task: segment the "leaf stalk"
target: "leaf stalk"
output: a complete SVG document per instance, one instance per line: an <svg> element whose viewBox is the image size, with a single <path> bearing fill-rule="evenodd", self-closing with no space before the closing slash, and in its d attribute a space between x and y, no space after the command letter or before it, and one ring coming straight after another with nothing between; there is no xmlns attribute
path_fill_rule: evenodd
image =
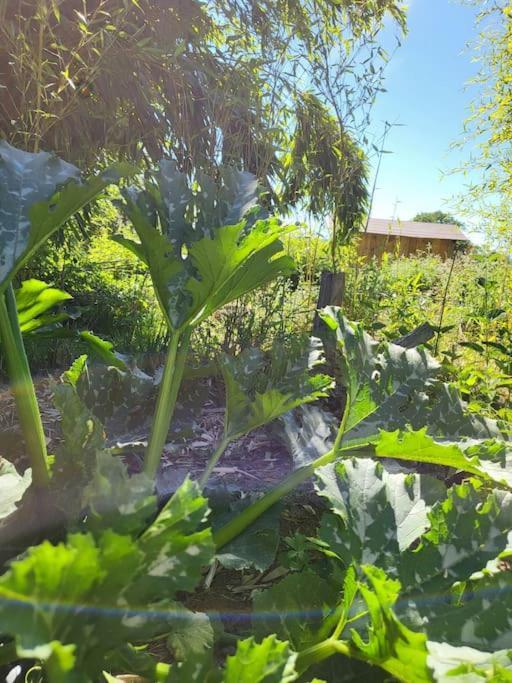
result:
<svg viewBox="0 0 512 683"><path fill-rule="evenodd" d="M171 339L158 396L154 419L145 458L144 469L145 473L152 478L156 476L176 405L177 398L182 379L189 346L189 334L176 332Z"/></svg>
<svg viewBox="0 0 512 683"><path fill-rule="evenodd" d="M289 475L278 485L252 504L247 507L243 511L214 534L214 539L217 549L221 548L239 535L265 512L282 498L308 479L312 476L317 468L330 463L336 458L336 452L332 449L311 463L296 470Z"/></svg>
<svg viewBox="0 0 512 683"><path fill-rule="evenodd" d="M39 408L17 314L16 303L12 284L9 284L4 294L0 293L0 335L3 345L11 387L15 401L20 423L32 470L32 478L34 485L41 487L47 486L50 480L47 461L46 441Z"/></svg>
<svg viewBox="0 0 512 683"><path fill-rule="evenodd" d="M279 484L259 499L247 507L243 511L214 534L214 539L217 549L221 548L239 535L265 512L290 492L314 475L316 469L335 461L342 453L346 456L356 449L346 448L345 454L342 445L351 404L350 395L348 395L341 423L332 449L307 465L295 470Z"/></svg>
<svg viewBox="0 0 512 683"><path fill-rule="evenodd" d="M319 663L336 654L341 654L348 657L353 656L352 648L345 642L338 640L333 637L329 638L299 653L296 662L296 668L299 673L303 673L311 666Z"/></svg>
<svg viewBox="0 0 512 683"><path fill-rule="evenodd" d="M224 453L226 449L232 440L224 436L219 443L217 447L211 457L200 480L199 484L201 489L203 489L207 482L213 470L217 463Z"/></svg>

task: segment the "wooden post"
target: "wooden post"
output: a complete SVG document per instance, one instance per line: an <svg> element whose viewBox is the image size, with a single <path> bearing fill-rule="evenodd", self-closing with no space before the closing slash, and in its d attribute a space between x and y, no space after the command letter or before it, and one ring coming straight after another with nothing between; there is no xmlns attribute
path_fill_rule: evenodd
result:
<svg viewBox="0 0 512 683"><path fill-rule="evenodd" d="M342 306L344 297L345 281L345 272L338 272L334 273L330 271L323 271L321 275L319 295L317 305L317 309L321 309L327 306ZM313 324L313 333L318 334L322 327L322 323L316 311Z"/></svg>

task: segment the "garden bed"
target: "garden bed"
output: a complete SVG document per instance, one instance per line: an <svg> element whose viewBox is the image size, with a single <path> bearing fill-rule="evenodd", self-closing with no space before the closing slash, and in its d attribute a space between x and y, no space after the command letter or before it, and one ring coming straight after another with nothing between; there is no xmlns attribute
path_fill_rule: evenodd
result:
<svg viewBox="0 0 512 683"><path fill-rule="evenodd" d="M276 429L271 427L256 430L238 440L227 449L218 465L214 468L208 487L228 492L263 492L273 487L292 471L292 460ZM174 443L170 440L165 447L157 482L157 489L162 499L168 498L176 489L188 473L193 478L199 478L222 435L224 415L223 398L220 388L215 380L202 381L198 394L205 400L195 416L193 434ZM130 418L121 421L117 419L111 420L107 432L108 443L112 446L133 443L133 447L127 448L127 461L131 471L135 472L141 470L144 448L150 431L153 406L151 402L143 406L133 406ZM7 386L0 386L0 442L2 446L2 456L14 463L23 470L28 464L24 456L24 446L17 420L14 400ZM53 386L59 381L58 373L36 378L35 385L50 454L60 445L60 415L53 403Z"/></svg>

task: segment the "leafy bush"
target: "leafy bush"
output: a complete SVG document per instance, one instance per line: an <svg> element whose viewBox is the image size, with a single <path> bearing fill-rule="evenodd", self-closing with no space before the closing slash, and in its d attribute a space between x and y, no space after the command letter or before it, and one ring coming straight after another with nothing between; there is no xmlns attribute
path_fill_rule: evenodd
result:
<svg viewBox="0 0 512 683"><path fill-rule="evenodd" d="M90 236L70 235L58 244L52 244L25 270L24 275L39 278L58 285L72 296L74 306L80 311L79 326L83 329L91 329L101 336L111 340L121 352L130 354L155 353L165 349L166 339L162 316L153 292L136 258L109 238L120 222L119 212L107 201L103 201L90 212L88 222L93 232ZM53 353L58 353L62 344L55 339L49 341L48 353L51 361ZM68 363L74 358L68 358Z"/></svg>

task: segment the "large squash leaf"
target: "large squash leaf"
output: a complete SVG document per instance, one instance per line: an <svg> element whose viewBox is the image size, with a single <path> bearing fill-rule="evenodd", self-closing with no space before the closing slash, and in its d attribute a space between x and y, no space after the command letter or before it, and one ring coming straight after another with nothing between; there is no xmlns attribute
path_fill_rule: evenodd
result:
<svg viewBox="0 0 512 683"><path fill-rule="evenodd" d="M282 510L281 505L276 505L259 517L250 527L246 529L218 552L216 559L226 568L238 570L243 570L253 567L260 572L266 571L274 562L280 542L280 517ZM230 506L229 510L214 517L213 522L214 528L220 528L231 519L235 519L250 503L258 498L249 494L241 499L233 502Z"/></svg>
<svg viewBox="0 0 512 683"><path fill-rule="evenodd" d="M338 613L337 607L341 599L341 586L334 581L318 575L312 570L307 569L287 576L266 590L256 591L253 596L253 627L257 636L261 637L268 633L275 633L278 638L288 641L295 650L299 651L313 645L330 636L335 625L329 617Z"/></svg>
<svg viewBox="0 0 512 683"><path fill-rule="evenodd" d="M345 427L344 448L348 449L377 443L381 429L390 432L404 429L408 426L417 431L426 427L429 434L438 440L457 440L464 437L478 439L505 439L503 431L496 422L467 412L458 392L452 387L442 384L437 377L440 366L425 350L408 349L386 342L377 342L368 335L360 325L349 323L338 308L326 308L322 313L322 317L336 338L343 375L343 382L347 388L348 412Z"/></svg>
<svg viewBox="0 0 512 683"><path fill-rule="evenodd" d="M256 605L271 609L279 637L288 637L294 646L303 649L297 660L297 667L301 673L316 661L314 651L327 650L330 656L341 654L381 668L399 680L425 682L434 680L427 666L427 639L424 634L412 631L397 618L394 609L400 593L400 582L387 577L381 569L369 565L361 567L361 575L359 581L352 566L348 569L343 580L339 582L337 592L332 578L328 583L308 570L297 576L287 577L267 591L257 595ZM366 674L377 680L382 680L370 668ZM345 660L339 657L338 667L341 671L345 668ZM264 621L270 626L270 615L263 614ZM350 676L344 677L340 680L351 680ZM323 625L318 623L323 616ZM310 660L308 652L313 654Z"/></svg>
<svg viewBox="0 0 512 683"><path fill-rule="evenodd" d="M387 343L380 343L372 339L359 324L351 325L338 309L325 309L321 314L324 321L335 334L343 376L343 381L347 389L348 413L345 425L345 443L352 445L372 443L378 438L380 428L385 428L390 431L404 426L422 413L428 401L426 392L434 386L440 365L423 350L407 349Z"/></svg>
<svg viewBox="0 0 512 683"><path fill-rule="evenodd" d="M280 421L282 438L291 455L296 468L309 464L332 449L339 424L334 415L317 405L302 405L297 409L282 416Z"/></svg>
<svg viewBox="0 0 512 683"><path fill-rule="evenodd" d="M352 642L358 654L369 662L380 666L399 680L419 683L432 681L432 676L427 665L427 637L423 634L412 631L403 624L394 613L393 608L399 597L400 583L387 578L384 572L377 567L363 566L363 571L369 585L359 582L359 590L368 608L370 623L365 636L355 629L352 629Z"/></svg>
<svg viewBox="0 0 512 683"><path fill-rule="evenodd" d="M30 153L15 148L4 141L0 141L0 292L4 289L23 265L48 237L85 205L91 201L107 186L132 173L131 167L126 164L117 164L100 174L81 183L78 168L46 152Z"/></svg>
<svg viewBox="0 0 512 683"><path fill-rule="evenodd" d="M435 504L429 514L430 529L421 537L418 548L407 550L401 558L399 570L405 590L431 593L448 591L454 583L468 580L473 573L485 568L488 562L496 558L508 545L508 538L512 525L512 494L498 490L487 492L479 482L470 482L450 488L446 499Z"/></svg>
<svg viewBox="0 0 512 683"><path fill-rule="evenodd" d="M429 667L432 671L434 680L449 683L483 683L487 682L504 683L512 680L512 657L510 651L504 650L491 653L481 651L467 647L455 647L445 643L430 642L426 645L429 653L427 661Z"/></svg>
<svg viewBox="0 0 512 683"><path fill-rule="evenodd" d="M84 488L81 497L81 506L83 510L87 510L86 527L96 533L108 528L122 534L138 534L155 514L157 507L157 500L154 494L154 482L143 473L129 475L125 464L121 458L115 457L107 450L98 450L95 455L94 467L91 473L90 480Z"/></svg>
<svg viewBox="0 0 512 683"><path fill-rule="evenodd" d="M79 393L79 388L72 383L81 377L80 370L83 366L80 361L74 369L66 374L66 381L54 388L54 400L61 413L62 439L56 451L51 482L54 502L63 512L72 524L77 524L87 510L86 528L97 533L108 527L118 533L138 533L144 529L148 520L156 511L156 501L153 482L144 473L129 475L125 464L121 458L115 457L107 446L103 425L90 410Z"/></svg>
<svg viewBox="0 0 512 683"><path fill-rule="evenodd" d="M325 542L330 552L335 552L346 565L353 563L377 565L396 576L400 553L420 538L430 525L428 514L433 504L444 498L446 489L443 484L430 476L388 471L382 464L366 458L358 458L321 468L318 472L316 489L328 502L333 514L324 515L318 537Z"/></svg>
<svg viewBox="0 0 512 683"><path fill-rule="evenodd" d="M70 520L78 520L84 508L84 491L93 479L96 468L98 455L106 449L104 427L90 412L79 397L74 387L65 383L55 387L54 394L55 405L62 415L62 439L57 448L53 467L52 486L55 492L55 502Z"/></svg>
<svg viewBox="0 0 512 683"><path fill-rule="evenodd" d="M260 642L256 642L253 637L238 641L235 653L227 657L224 670L220 670L213 661L211 654L203 655L197 655L172 666L165 683L290 683L299 677L295 669L297 654L290 648L288 643L278 640L273 634L265 638Z"/></svg>
<svg viewBox="0 0 512 683"><path fill-rule="evenodd" d="M512 581L509 570L496 573L483 572L479 577L466 583L462 592L460 585L454 593L417 595L412 592L409 599L400 608L404 620L413 628L420 628L426 632L431 640L449 643L455 646L470 647L487 652L493 652L512 649L512 632L510 626L512 622Z"/></svg>
<svg viewBox="0 0 512 683"><path fill-rule="evenodd" d="M352 561L377 565L393 576L399 578L405 590L418 593L448 591L454 583L469 580L473 573L482 569L508 547L508 536L512 526L512 493L499 490L489 491L476 480L452 487L446 492L444 486L429 476L387 472L380 463L369 459L355 459L322 468L319 472L318 490L328 500L333 514L325 514L319 533L320 538L346 565Z"/></svg>
<svg viewBox="0 0 512 683"><path fill-rule="evenodd" d="M361 455L372 455L454 468L512 488L511 457L506 426L480 416L469 413L456 389L437 380L439 365L425 350L407 349L385 342L376 342L358 325L350 324L342 315L339 309L325 309L321 315L335 336L342 368L342 381L348 390L343 439L339 454L345 451L359 451ZM302 447L300 439L294 448Z"/></svg>
<svg viewBox="0 0 512 683"><path fill-rule="evenodd" d="M344 565L371 561L401 583L402 589L396 612L401 621L410 628L426 633L430 640L474 647L487 651L512 647L509 624L512 619L512 584L508 572L491 570L492 562L509 549L512 526L512 493L500 490L490 490L477 481L456 485L443 494L443 487L430 481L429 477L385 471L381 463L366 459L356 459L320 469L318 487L333 511L323 516L318 538L324 542L328 557L338 557Z"/></svg>
<svg viewBox="0 0 512 683"><path fill-rule="evenodd" d="M54 545L47 541L28 550L26 557L13 563L10 568L0 579L0 632L15 639L19 658L38 658L45 661L51 681L98 681L110 652L130 642L138 642L169 632L175 612L181 618L181 608L177 613L174 599L177 592L193 589L200 579L202 568L213 559L213 546L210 529L197 530L207 514L206 500L200 496L197 486L187 480L141 537L117 534L109 529L95 537L91 534L70 534L65 542ZM61 677L52 676L52 671L58 672Z"/></svg>
<svg viewBox="0 0 512 683"><path fill-rule="evenodd" d="M273 635L266 637L261 643L256 643L252 637L238 642L237 649L234 655L227 658L223 679L223 683L290 683L297 679L297 673L295 669L296 653L291 650L287 642L281 642Z"/></svg>
<svg viewBox="0 0 512 683"><path fill-rule="evenodd" d="M497 440L486 440L462 439L458 442L444 441L437 441L427 434L427 427L416 431L410 430L391 432L381 431L378 439L375 444L375 455L379 457L392 458L415 463L426 463L454 468L506 486L512 489L512 450L508 442Z"/></svg>
<svg viewBox="0 0 512 683"><path fill-rule="evenodd" d="M237 183L235 171L229 170L230 181L219 185L203 176L198 191L193 193L185 177L178 173L172 163L163 161L156 176L156 182L148 184L145 190L140 191L132 188L124 192L124 209L140 239L139 243L121 237L117 240L130 249L147 264L161 306L171 328L177 331L187 325L197 324L227 303L270 281L280 274L289 273L294 267L292 259L284 253L280 239L292 229L280 225L278 219L258 220L251 225L241 212L252 205L256 198L254 181L241 174Z"/></svg>
<svg viewBox="0 0 512 683"><path fill-rule="evenodd" d="M120 422L128 423L132 411L137 407L151 400L155 390L155 383L152 378L136 368L129 368L120 357L114 354L110 343L100 339L86 332L88 342L93 353L92 345L96 347L105 345L101 351L96 350L96 356L101 353L104 362L99 364L92 364L85 355L78 358L63 376L64 383L70 384L76 388L76 392L87 408L102 424L107 424L110 419L114 417Z"/></svg>
<svg viewBox="0 0 512 683"><path fill-rule="evenodd" d="M225 435L229 440L234 439L275 419L301 405L312 402L326 395L332 384L332 379L326 375L314 375L309 371L323 361L322 346L320 340L311 338L309 351L304 353L303 349L288 349L278 343L274 344L270 353L266 355L258 349L247 349L235 358L225 355L221 367L226 389Z"/></svg>

